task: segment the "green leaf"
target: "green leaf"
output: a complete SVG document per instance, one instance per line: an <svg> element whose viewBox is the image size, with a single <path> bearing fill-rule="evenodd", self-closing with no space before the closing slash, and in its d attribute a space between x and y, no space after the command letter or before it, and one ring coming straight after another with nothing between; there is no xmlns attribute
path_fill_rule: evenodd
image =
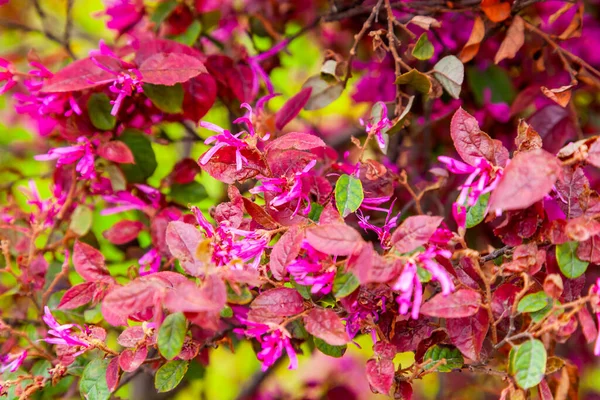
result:
<svg viewBox="0 0 600 400"><path fill-rule="evenodd" d="M95 93L90 96L87 104L88 108L88 114L94 127L101 130L113 130L117 122L115 116L111 115L112 106L109 97L103 93Z"/></svg>
<svg viewBox="0 0 600 400"><path fill-rule="evenodd" d="M173 201L179 204L186 206L190 203L197 203L207 198L207 192L204 186L196 181L185 184L172 184L170 194L169 194Z"/></svg>
<svg viewBox="0 0 600 400"><path fill-rule="evenodd" d="M495 65L491 65L488 69L483 70L478 66L472 66L467 68L467 78L469 86L476 102L480 107L484 105L485 101L484 91L489 88L491 92L491 102L494 103L504 102L511 105L516 95L513 83L506 70Z"/></svg>
<svg viewBox="0 0 600 400"><path fill-rule="evenodd" d="M69 228L70 230L79 236L84 236L88 232L92 225L93 217L92 211L89 207L84 204L79 204L74 211L71 217Z"/></svg>
<svg viewBox="0 0 600 400"><path fill-rule="evenodd" d="M432 273L427 270L419 266L417 266L417 275L421 283L426 283L431 281L432 279Z"/></svg>
<svg viewBox="0 0 600 400"><path fill-rule="evenodd" d="M556 256L557 262L561 271L567 278L574 279L579 277L586 271L589 264L588 262L580 260L576 255L579 244L578 242L568 242L556 246Z"/></svg>
<svg viewBox="0 0 600 400"><path fill-rule="evenodd" d="M538 311L548 306L550 300L544 291L541 291L536 293L526 295L520 300L517 306L517 311L523 313L529 313Z"/></svg>
<svg viewBox="0 0 600 400"><path fill-rule="evenodd" d="M169 361L158 369L155 376L155 387L159 393L171 391L180 383L188 369L189 361L179 360L175 360L173 361Z"/></svg>
<svg viewBox="0 0 600 400"><path fill-rule="evenodd" d="M513 359L514 366L513 367L515 380L520 387L524 389L529 389L539 384L545 375L547 356L545 347L540 340L532 339L518 346Z"/></svg>
<svg viewBox="0 0 600 400"><path fill-rule="evenodd" d="M220 312L220 316L223 318L230 318L233 316L233 312L232 308L226 305Z"/></svg>
<svg viewBox="0 0 600 400"><path fill-rule="evenodd" d="M227 284L227 302L234 304L242 305L250 303L254 297L250 291L246 286L242 286L238 285L239 293L233 290L229 284Z"/></svg>
<svg viewBox="0 0 600 400"><path fill-rule="evenodd" d="M431 81L428 76L415 69L413 69L397 77L395 84L405 84L411 86L416 90L424 94L428 94L431 90Z"/></svg>
<svg viewBox="0 0 600 400"><path fill-rule="evenodd" d="M321 339L313 336L313 340L316 348L324 354L333 357L338 358L342 357L345 353L347 349L347 345L337 346L333 346Z"/></svg>
<svg viewBox="0 0 600 400"><path fill-rule="evenodd" d="M423 368L427 369L432 368L439 360L446 359L446 364L437 366L436 371L441 372L450 372L454 369L457 369L462 367L464 363L464 359L460 351L455 347L435 345L427 349L423 359L432 361Z"/></svg>
<svg viewBox="0 0 600 400"><path fill-rule="evenodd" d="M466 218L466 228L471 228L477 225L482 222L485 218L490 195L490 193L486 193L478 198L477 203L471 207L468 208Z"/></svg>
<svg viewBox="0 0 600 400"><path fill-rule="evenodd" d="M87 400L96 400L109 399L111 393L106 382L106 372L109 361L108 359L94 359L85 367L79 385L80 392Z"/></svg>
<svg viewBox="0 0 600 400"><path fill-rule="evenodd" d="M342 82L331 83L326 80L320 75L313 75L307 79L307 81L303 84L302 89L308 87L313 88L308 101L303 108L306 110L315 110L323 108L335 101L342 93L344 89L344 86Z"/></svg>
<svg viewBox="0 0 600 400"><path fill-rule="evenodd" d="M292 285L305 300L307 300L311 299L312 295L310 289L311 289L309 286L301 285L295 281L294 277L290 277L290 282L291 280Z"/></svg>
<svg viewBox="0 0 600 400"><path fill-rule="evenodd" d="M163 2L158 5L152 14L150 20L157 26L158 26L169 17L172 12L174 11L178 4L178 1L174 0L168 0L170 1Z"/></svg>
<svg viewBox="0 0 600 400"><path fill-rule="evenodd" d="M335 193L336 206L342 217L345 217L359 208L364 198L363 188L360 180L347 174L343 174L339 178L336 184Z"/></svg>
<svg viewBox="0 0 600 400"><path fill-rule="evenodd" d="M182 107L184 95L182 84L178 83L172 86L147 84L144 84L143 89L146 95L158 109L167 113L176 114L182 112Z"/></svg>
<svg viewBox="0 0 600 400"><path fill-rule="evenodd" d="M416 58L420 60L427 60L431 58L434 54L434 48L431 42L428 40L427 33L423 33L418 40L414 47L412 51L412 55Z"/></svg>
<svg viewBox="0 0 600 400"><path fill-rule="evenodd" d="M452 55L449 55L438 61L434 67L433 72L435 77L452 98L458 99L461 91L461 87L464 80L464 66L458 58Z"/></svg>
<svg viewBox="0 0 600 400"><path fill-rule="evenodd" d="M333 292L336 298L339 299L345 297L349 295L356 290L359 286L359 282L357 277L353 274L349 272L345 273L339 270L333 282Z"/></svg>
<svg viewBox="0 0 600 400"><path fill-rule="evenodd" d="M308 218L313 221L318 223L321 214L324 208L322 205L313 202L312 204L311 202L311 209L308 215Z"/></svg>
<svg viewBox="0 0 600 400"><path fill-rule="evenodd" d="M187 325L185 317L182 313L174 313L166 317L159 330L157 342L158 342L158 347L160 354L170 361L177 356L181 351L183 346L187 330Z"/></svg>
<svg viewBox="0 0 600 400"><path fill-rule="evenodd" d="M193 46L197 41L202 31L202 25L199 20L194 20L189 26L186 31L181 34L174 37L173 39L178 42L189 46Z"/></svg>
<svg viewBox="0 0 600 400"><path fill-rule="evenodd" d="M552 309L555 302L559 305L561 304L559 301L555 300L549 298L548 305L541 309L542 310L536 311L531 313L530 316L533 322L536 323L540 321L546 317ZM561 309L558 309L554 311L554 314L558 316L559 315L565 312Z"/></svg>
<svg viewBox="0 0 600 400"><path fill-rule="evenodd" d="M157 167L157 163L155 154L151 144L147 136L143 132L133 129L126 129L118 139L122 141L130 148L134 156L135 164L121 164L121 168L129 183L139 183L143 182L153 174Z"/></svg>
<svg viewBox="0 0 600 400"><path fill-rule="evenodd" d="M46 378L50 378L51 374L47 371L52 368L52 364L47 360L39 360L32 366L31 370L31 374L35 376L41 376Z"/></svg>

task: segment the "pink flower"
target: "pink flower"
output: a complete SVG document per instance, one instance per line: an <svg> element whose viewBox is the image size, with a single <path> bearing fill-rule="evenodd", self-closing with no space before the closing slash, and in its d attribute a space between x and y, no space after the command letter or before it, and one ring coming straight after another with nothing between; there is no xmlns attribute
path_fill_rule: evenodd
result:
<svg viewBox="0 0 600 400"><path fill-rule="evenodd" d="M108 28L116 30L120 33L122 33L130 29L139 21L140 21L144 14L144 6L142 0L105 0L106 9L104 14L110 17L110 20L106 24Z"/></svg>
<svg viewBox="0 0 600 400"><path fill-rule="evenodd" d="M454 285L446 270L434 259L438 256L449 259L452 255L451 251L438 248L430 245L425 251L421 252L414 256L405 264L402 272L392 289L402 292L395 301L399 304L399 310L400 314L407 314L412 304L411 318L418 319L422 298L422 285L418 273L418 266L422 268L431 274L432 280L439 282L442 289L442 294L447 295L454 291Z"/></svg>
<svg viewBox="0 0 600 400"><path fill-rule="evenodd" d="M379 227L374 225L369 222L370 217L368 216L365 217L359 209L356 214L356 215L359 220L358 225L366 231L370 230L376 232L383 248L387 249L387 248L391 247L389 241L391 237L390 231L396 227L398 218L400 217L400 213L393 217L391 217L393 208L395 201L395 199L391 204L388 210L377 208L370 208L372 209L385 212L387 213L385 221L383 226Z"/></svg>
<svg viewBox="0 0 600 400"><path fill-rule="evenodd" d="M139 260L140 267L139 271L139 275L143 276L158 272L160 267L161 260L161 256L156 248L152 248L152 249L143 255Z"/></svg>
<svg viewBox="0 0 600 400"><path fill-rule="evenodd" d="M52 315L47 305L44 309L44 316L42 317L43 321L47 324L50 329L48 330L47 337L43 340L48 343L60 345L73 346L81 346L86 348L90 345L72 332L72 328L76 326L83 333L83 329L77 325L73 324L68 324L60 325Z"/></svg>
<svg viewBox="0 0 600 400"><path fill-rule="evenodd" d="M453 206L453 215L459 227L464 229L466 224L466 210L465 206L474 206L481 195L488 193L495 189L503 173L503 169L497 169L483 158L478 158L476 162L476 166L472 166L458 160L445 156L441 156L437 159L446 165L447 169L451 172L457 174L470 174L462 186L461 184L459 196Z"/></svg>
<svg viewBox="0 0 600 400"><path fill-rule="evenodd" d="M101 215L109 215L127 211L132 210L137 210L144 211L151 206L138 197L127 191L119 191L114 194L102 196L106 202L112 203L116 203L118 205L110 208L106 208L101 211Z"/></svg>
<svg viewBox="0 0 600 400"><path fill-rule="evenodd" d="M288 369L296 369L298 364L296 353L293 348L290 341L290 334L280 326L273 324L271 326L246 320L241 321L248 326L242 332L248 337L256 338L261 346L261 351L257 353L257 357L262 363L262 370L265 371L279 359L283 354L284 349L290 361Z"/></svg>
<svg viewBox="0 0 600 400"><path fill-rule="evenodd" d="M85 137L82 136L77 139L78 145L51 149L46 155L38 155L33 158L39 161L57 160L57 167L64 165L72 164L78 161L76 169L80 174L83 179L94 179L96 176L94 161L94 150L90 141Z"/></svg>
<svg viewBox="0 0 600 400"><path fill-rule="evenodd" d="M37 208L37 212L32 212L30 215L30 222L42 224L45 228L53 225L55 217L64 203L64 199L54 199L42 200L36 185L35 181L31 180L28 183L29 188L21 187L20 190L28 199L27 203Z"/></svg>
<svg viewBox="0 0 600 400"><path fill-rule="evenodd" d="M0 373L4 373L6 371L13 372L17 371L19 367L20 367L27 356L27 351L24 351L19 354L6 354L0 357Z"/></svg>
<svg viewBox="0 0 600 400"><path fill-rule="evenodd" d="M288 272L292 275L295 281L300 284L311 287L311 293L318 293L327 294L331 292L337 269L334 264L325 265L325 261L330 257L316 250L305 240L301 245L306 252L306 257L294 260L287 267Z"/></svg>
<svg viewBox="0 0 600 400"><path fill-rule="evenodd" d="M302 212L305 215L309 213L311 208L310 194L311 186L309 171L316 165L316 160L313 160L306 165L302 171L297 172L289 178L282 177L280 178L265 178L261 179L261 185L248 190L253 194L269 192L274 195L269 204L271 208L275 208L291 202L296 201L295 209L292 215L296 215L300 209L301 206L304 202L305 206Z"/></svg>
<svg viewBox="0 0 600 400"><path fill-rule="evenodd" d="M483 108L474 114L474 116L478 121L480 125L484 124L486 116L489 115L495 120L499 122L505 123L509 121L511 115L510 111L510 107L504 102L496 103L492 103L492 93L491 89L486 87L483 92L484 98L484 103Z"/></svg>
<svg viewBox="0 0 600 400"><path fill-rule="evenodd" d="M598 334L595 345L594 350L594 355L599 356L600 356L600 312L597 312L596 315L599 328L598 330ZM592 287L590 290L592 295L593 294L597 296L600 296L600 278L598 278L596 282ZM592 307L593 309L597 309L600 304L600 301L597 297L596 302L596 304L593 304Z"/></svg>
<svg viewBox="0 0 600 400"><path fill-rule="evenodd" d="M387 116L388 112L385 103L379 102L381 110L380 115L371 118L365 122L362 118L360 121L361 125L365 126L367 133L371 134L375 134L379 146L384 152L387 145L386 141L383 135L388 130L392 127L392 123Z"/></svg>
<svg viewBox="0 0 600 400"><path fill-rule="evenodd" d="M265 85L270 96L274 94L274 88L269 76L259 63L275 55L288 46L289 41L285 39L265 52L249 58L248 63L254 74L252 92L254 97L258 91L259 87L259 77L265 84Z"/></svg>
<svg viewBox="0 0 600 400"><path fill-rule="evenodd" d="M12 64L6 60L0 57L0 68L4 69L4 71L0 71L0 82L5 82L0 88L0 94L4 94L14 86L15 86L17 82L14 76Z"/></svg>

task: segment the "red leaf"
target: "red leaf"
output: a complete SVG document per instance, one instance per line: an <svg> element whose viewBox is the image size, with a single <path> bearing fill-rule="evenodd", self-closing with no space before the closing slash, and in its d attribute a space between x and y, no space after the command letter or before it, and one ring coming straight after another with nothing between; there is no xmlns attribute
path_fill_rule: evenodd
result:
<svg viewBox="0 0 600 400"><path fill-rule="evenodd" d="M201 165L201 168L214 178L226 184L232 184L237 181L242 182L248 179L254 178L257 174L269 175L266 165L258 151L248 148L240 150L241 155L246 159L241 170L237 170L236 159L236 148L232 146L225 146L217 151L205 165Z"/></svg>
<svg viewBox="0 0 600 400"><path fill-rule="evenodd" d="M274 140L266 145L265 149L268 151L283 150L288 150L292 149L304 151L326 146L325 142L317 136L305 133L291 132Z"/></svg>
<svg viewBox="0 0 600 400"><path fill-rule="evenodd" d="M529 118L529 123L538 133L543 141L543 148L549 152L554 153L558 152L567 141L576 137L576 128L570 116L570 111L563 108L555 103L539 110Z"/></svg>
<svg viewBox="0 0 600 400"><path fill-rule="evenodd" d="M166 242L166 230L169 223L180 218L181 216L181 211L173 207L169 207L162 210L156 214L152 220L150 227L150 231L153 245L157 248L163 256L170 257L172 256Z"/></svg>
<svg viewBox="0 0 600 400"><path fill-rule="evenodd" d="M173 167L173 171L171 172L171 176L174 182L180 184L185 184L190 183L194 181L196 176L201 170L197 162L190 158L185 158L180 161Z"/></svg>
<svg viewBox="0 0 600 400"><path fill-rule="evenodd" d="M492 139L484 132L480 130L478 122L475 118L465 111L460 107L455 113L451 121L450 132L456 149L461 158L467 163L474 166L478 158L482 157L495 165L496 157L496 145Z"/></svg>
<svg viewBox="0 0 600 400"><path fill-rule="evenodd" d="M115 80L115 74L98 67L89 57L73 62L58 72L44 83L42 90L43 93L54 92L67 92L78 91L95 87L100 85L104 85ZM122 70L121 62L111 57L103 56L96 56L95 60L101 63L111 70L117 72Z"/></svg>
<svg viewBox="0 0 600 400"><path fill-rule="evenodd" d="M600 140L596 139L594 142L590 147L588 151L588 154L586 160L589 163L598 168L600 168Z"/></svg>
<svg viewBox="0 0 600 400"><path fill-rule="evenodd" d="M95 292L97 288L97 282L85 282L72 287L65 292L58 306L59 309L69 310L70 309L74 309L90 302L93 298Z"/></svg>
<svg viewBox="0 0 600 400"><path fill-rule="evenodd" d="M600 264L600 234L592 237L585 241L580 243L577 249L577 256L580 260L584 261L588 261L595 264Z"/></svg>
<svg viewBox="0 0 600 400"><path fill-rule="evenodd" d="M247 318L258 322L272 320L276 320L282 317L292 316L300 313L304 310L304 306L302 296L294 289L283 287L268 290L262 293L254 299L250 306L251 310Z"/></svg>
<svg viewBox="0 0 600 400"><path fill-rule="evenodd" d="M507 318L510 313L510 310L513 305L515 299L517 294L521 289L517 286L510 283L506 283L499 286L494 292L492 298L492 303L491 305L494 317L494 318L498 319L502 316Z"/></svg>
<svg viewBox="0 0 600 400"><path fill-rule="evenodd" d="M577 314L578 319L581 325L583 333L587 343L591 343L597 339L598 331L596 327L595 322L593 318L587 308L587 306L583 306Z"/></svg>
<svg viewBox="0 0 600 400"><path fill-rule="evenodd" d="M308 101L312 92L312 87L306 87L286 102L282 108L276 113L275 120L275 125L277 130L281 130L291 121L297 116L304 106Z"/></svg>
<svg viewBox="0 0 600 400"><path fill-rule="evenodd" d="M202 287L198 287L195 283L187 280L181 283L168 293L164 304L167 309L172 312L193 312L220 311L226 303L227 294L225 285L221 279L212 275L207 278Z"/></svg>
<svg viewBox="0 0 600 400"><path fill-rule="evenodd" d="M436 295L423 305L420 310L421 314L434 317L447 318L460 318L472 316L476 313L481 305L481 297L480 293L470 289L461 289L446 296L440 293Z"/></svg>
<svg viewBox="0 0 600 400"><path fill-rule="evenodd" d="M213 77L208 74L201 74L193 78L183 84L184 92L183 107L183 113L184 117L194 121L200 120L210 109L214 103L217 97L217 85Z"/></svg>
<svg viewBox="0 0 600 400"><path fill-rule="evenodd" d="M543 150L539 149L534 151L518 153L515 157L505 169L502 177L498 185L491 195L489 205L491 211L500 210L506 211L524 209L543 199L546 194L551 190L561 173L562 169L559 161L553 155Z"/></svg>
<svg viewBox="0 0 600 400"><path fill-rule="evenodd" d="M302 242L305 234L297 227L293 226L281 236L277 243L274 245L270 255L270 269L274 277L278 280L282 280L287 273L286 267L297 257L300 251Z"/></svg>
<svg viewBox="0 0 600 400"><path fill-rule="evenodd" d="M580 204L579 199L589 185L589 182L582 168L578 167L574 168L566 165L562 170L563 172L557 181L555 187L558 194L557 201L560 207L564 212L568 219L575 217L581 216L583 212Z"/></svg>
<svg viewBox="0 0 600 400"><path fill-rule="evenodd" d="M137 326L128 327L118 336L117 341L121 346L126 347L132 347L136 346L139 342L145 338L145 334L144 330L142 326L139 325Z"/></svg>
<svg viewBox="0 0 600 400"><path fill-rule="evenodd" d="M188 279L183 274L168 271L164 271L138 278L132 281L125 286L119 287L111 291L104 299L102 303L102 313L106 321L113 326L117 326L126 325L128 317L134 314L147 311L161 306L164 298L168 290L172 290L175 286ZM153 315L150 311L149 316Z"/></svg>
<svg viewBox="0 0 600 400"><path fill-rule="evenodd" d="M244 205L246 211L254 221L262 226L267 229L275 229L279 226L272 217L267 213L263 207L256 204L249 199L245 198L242 198Z"/></svg>
<svg viewBox="0 0 600 400"><path fill-rule="evenodd" d="M185 82L198 75L207 71L202 62L194 57L180 53L157 53L144 60L139 67L142 77L142 81L146 83L171 86L177 83Z"/></svg>
<svg viewBox="0 0 600 400"><path fill-rule="evenodd" d="M172 255L178 259L185 270L192 275L196 276L204 271L204 263L196 259L196 251L198 246L204 239L202 234L195 226L179 221L173 221L168 224L166 232L166 242Z"/></svg>
<svg viewBox="0 0 600 400"><path fill-rule="evenodd" d="M538 386L539 398L541 400L554 400L554 397L547 382L545 378L543 379L542 379Z"/></svg>
<svg viewBox="0 0 600 400"><path fill-rule="evenodd" d="M448 331L451 342L460 350L463 355L475 361L479 360L481 349L489 328L489 316L486 309L481 308L476 314L470 317L462 318L451 318L446 321L446 327Z"/></svg>
<svg viewBox="0 0 600 400"><path fill-rule="evenodd" d="M79 241L76 241L74 245L73 258L73 263L76 271L85 281L101 281L112 282L114 281L105 265L105 260L103 255L97 250L89 245Z"/></svg>
<svg viewBox="0 0 600 400"><path fill-rule="evenodd" d="M360 234L355 229L343 224L329 224L316 226L309 228L306 232L306 238L309 244L315 249L323 253L338 256L350 255L363 244L363 240Z"/></svg>
<svg viewBox="0 0 600 400"><path fill-rule="evenodd" d="M348 343L350 339L346 331L345 327L340 318L334 311L326 309L315 308L309 312L309 314L304 317L304 322L307 332L323 340L333 346L340 346Z"/></svg>
<svg viewBox="0 0 600 400"><path fill-rule="evenodd" d="M284 176L291 177L296 173L301 171L312 161L318 159L318 156L310 152L292 149L284 150L275 150L273 149L267 153L267 161L274 176Z"/></svg>
<svg viewBox="0 0 600 400"><path fill-rule="evenodd" d="M403 400L412 400L413 398L413 390L412 386L409 382L403 381L402 381L398 383L398 385L396 391L397 394L400 394L400 399Z"/></svg>
<svg viewBox="0 0 600 400"><path fill-rule="evenodd" d="M103 158L117 163L131 164L135 163L133 154L129 148L124 142L120 141L110 141L105 143L98 148L98 155Z"/></svg>
<svg viewBox="0 0 600 400"><path fill-rule="evenodd" d="M135 63L139 65L143 63L147 59L158 53L163 53L182 54L196 58L203 62L206 58L201 52L194 48L172 40L157 38L151 38L153 39L140 40L138 48L135 55Z"/></svg>
<svg viewBox="0 0 600 400"><path fill-rule="evenodd" d="M128 372L132 372L139 368L147 356L148 350L146 346L142 346L135 351L130 349L127 349L122 352L119 357L119 365L124 371Z"/></svg>
<svg viewBox="0 0 600 400"><path fill-rule="evenodd" d="M388 394L392 386L394 378L395 370L394 364L392 360L386 358L382 359L368 359L366 366L367 379L372 389L379 393Z"/></svg>
<svg viewBox="0 0 600 400"><path fill-rule="evenodd" d="M119 369L119 357L113 357L109 363L107 367L106 374L106 380L108 388L111 392L115 391L118 386L120 378Z"/></svg>
<svg viewBox="0 0 600 400"><path fill-rule="evenodd" d="M443 217L422 215L420 216L413 216L409 217L396 229L392 235L391 240L394 245L399 252L404 253L410 252L414 250L418 247L428 242L431 237L443 220Z"/></svg>
<svg viewBox="0 0 600 400"><path fill-rule="evenodd" d="M139 221L123 220L118 222L109 229L103 232L102 234L106 239L112 243L117 245L121 245L129 242L137 238L140 232L144 228L144 224Z"/></svg>

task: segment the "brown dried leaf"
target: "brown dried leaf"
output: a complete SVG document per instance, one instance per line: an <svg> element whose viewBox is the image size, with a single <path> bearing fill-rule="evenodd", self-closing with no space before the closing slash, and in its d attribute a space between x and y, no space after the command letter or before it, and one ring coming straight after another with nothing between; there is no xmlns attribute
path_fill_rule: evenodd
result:
<svg viewBox="0 0 600 400"><path fill-rule="evenodd" d="M478 15L474 21L474 24L468 41L463 48L459 56L460 60L465 63L473 59L476 55L478 53L481 41L485 38L485 26L483 21Z"/></svg>
<svg viewBox="0 0 600 400"><path fill-rule="evenodd" d="M544 86L541 87L541 90L544 95L558 104L562 107L565 108L568 104L571 98L571 88L575 85L569 85L553 89L550 89Z"/></svg>
<svg viewBox="0 0 600 400"><path fill-rule="evenodd" d="M481 3L481 9L492 22L500 22L506 20L510 15L511 7L510 3L506 2L501 2L498 0L483 0Z"/></svg>
<svg viewBox="0 0 600 400"><path fill-rule="evenodd" d="M584 5L581 3L576 13L568 26L559 37L560 40L566 40L572 38L576 38L581 36L583 25L583 19Z"/></svg>
<svg viewBox="0 0 600 400"><path fill-rule="evenodd" d="M507 31L506 37L501 44L494 60L495 64L497 64L507 58L513 58L524 44L525 37L524 36L524 22L522 18L518 16L515 16L511 25Z"/></svg>
<svg viewBox="0 0 600 400"><path fill-rule="evenodd" d="M426 16L415 16L407 23L411 23L416 25L422 28L423 29L428 30L433 27L437 28L441 27L441 22L440 22L434 18Z"/></svg>

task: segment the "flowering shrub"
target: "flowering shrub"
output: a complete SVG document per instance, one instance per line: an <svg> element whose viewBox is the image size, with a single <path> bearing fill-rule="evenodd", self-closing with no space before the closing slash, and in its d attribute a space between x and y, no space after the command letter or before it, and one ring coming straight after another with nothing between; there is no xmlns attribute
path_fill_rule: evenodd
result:
<svg viewBox="0 0 600 400"><path fill-rule="evenodd" d="M314 352L340 358L363 334L372 338L372 357L360 366L372 391L399 399L422 398L414 384L429 374L465 372L442 387L442 393L460 391L470 398L489 398L478 389L484 383L490 398L523 399L535 393L542 399L576 399L580 376L600 352L596 318L600 322L600 225L598 112L600 11L595 4L507 0L459 1L179 1L105 0L104 16L115 41L95 40L92 49L72 16L79 0L67 0L66 15L52 15L46 2L3 1L1 23L6 29L37 33L57 47L24 53L22 47L4 53L0 63L0 90L6 101L2 123L35 131L35 141L2 140L0 235L2 239L0 393L14 399L82 397L95 400L128 395L122 390L137 374L152 374L157 393L178 390L203 366L210 368L213 348L251 342L264 372L238 398L303 398L304 393L270 394L260 389L261 380L280 363L298 369L299 355ZM309 36L322 54L320 71L297 82L293 62L304 50L293 45ZM305 383L307 394L315 384L326 398L360 398L352 382L338 382L330 391L326 381ZM415 361L398 366L397 354L411 352ZM55 18L64 22L64 33L55 33ZM26 16L41 20L39 32Z"/></svg>

